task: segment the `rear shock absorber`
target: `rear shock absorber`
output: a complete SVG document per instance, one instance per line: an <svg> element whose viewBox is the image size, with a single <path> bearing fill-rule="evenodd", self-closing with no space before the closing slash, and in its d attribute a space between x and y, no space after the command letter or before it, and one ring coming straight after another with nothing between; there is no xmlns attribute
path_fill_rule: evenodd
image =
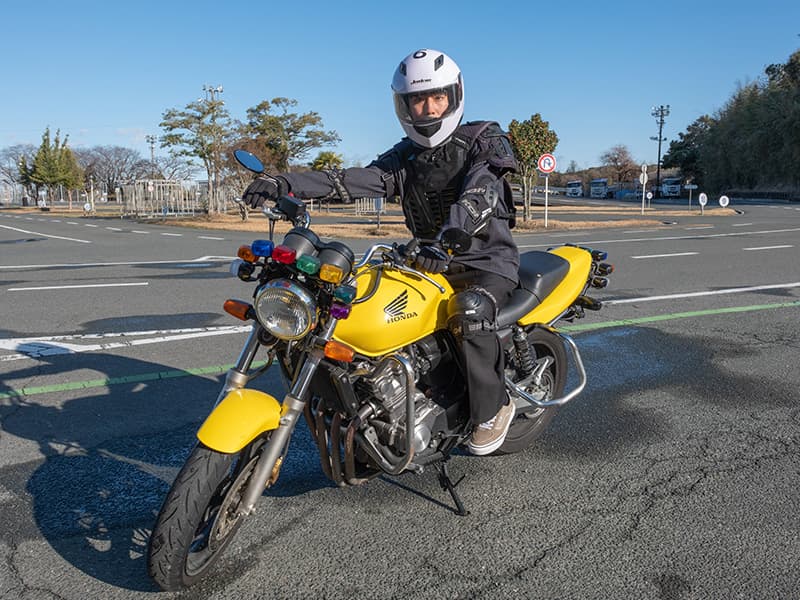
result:
<svg viewBox="0 0 800 600"><path fill-rule="evenodd" d="M515 347L516 361L515 360L517 374L520 379L525 378L533 372L535 365L535 358L532 353L527 338L527 336L522 328L515 326L512 338Z"/></svg>

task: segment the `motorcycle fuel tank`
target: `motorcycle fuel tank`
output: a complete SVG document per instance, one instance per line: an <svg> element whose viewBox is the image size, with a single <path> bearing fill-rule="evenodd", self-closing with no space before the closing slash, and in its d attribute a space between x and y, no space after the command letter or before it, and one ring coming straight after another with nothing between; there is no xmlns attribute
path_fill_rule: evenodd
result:
<svg viewBox="0 0 800 600"><path fill-rule="evenodd" d="M419 339L445 326L447 301L453 293L452 288L442 275L430 276L445 289L444 293L431 283L413 275L394 270L382 270L364 268L357 275L357 299L348 318L339 322L336 327L334 338L366 356L378 356L394 351ZM358 303L358 299L366 296L368 300Z"/></svg>

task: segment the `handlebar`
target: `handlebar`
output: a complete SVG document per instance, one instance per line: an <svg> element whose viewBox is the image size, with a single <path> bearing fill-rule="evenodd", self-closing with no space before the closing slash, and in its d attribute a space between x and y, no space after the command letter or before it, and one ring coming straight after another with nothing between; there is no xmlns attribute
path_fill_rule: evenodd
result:
<svg viewBox="0 0 800 600"><path fill-rule="evenodd" d="M396 246L383 243L378 243L370 247L365 253L362 259L354 266L354 271L364 267L370 263L378 253L382 253L381 266L389 266L402 272L416 276L428 282L437 288L443 295L446 291L445 288L435 281L428 275L418 270L413 268L404 262L396 260L399 256L396 250Z"/></svg>

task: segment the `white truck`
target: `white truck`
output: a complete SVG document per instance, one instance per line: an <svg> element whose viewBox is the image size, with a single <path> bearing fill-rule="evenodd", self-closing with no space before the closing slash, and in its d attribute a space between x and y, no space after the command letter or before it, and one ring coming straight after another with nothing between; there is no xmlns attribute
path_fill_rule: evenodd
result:
<svg viewBox="0 0 800 600"><path fill-rule="evenodd" d="M601 178L599 179L594 179L590 181L590 198L599 198L604 199L608 197L609 190L608 189L608 180L605 178Z"/></svg>
<svg viewBox="0 0 800 600"><path fill-rule="evenodd" d="M661 185L661 196L667 198L667 197L678 198L681 194L681 178L663 178Z"/></svg>
<svg viewBox="0 0 800 600"><path fill-rule="evenodd" d="M566 189L566 196L571 197L582 197L583 195L582 180L575 180L567 182Z"/></svg>

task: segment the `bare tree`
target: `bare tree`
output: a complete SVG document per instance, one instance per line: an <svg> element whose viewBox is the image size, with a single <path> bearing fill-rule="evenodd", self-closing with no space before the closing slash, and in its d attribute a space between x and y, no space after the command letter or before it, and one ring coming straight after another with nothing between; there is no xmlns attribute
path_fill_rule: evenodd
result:
<svg viewBox="0 0 800 600"><path fill-rule="evenodd" d="M616 183L620 183L633 180L639 169L637 164L632 157L627 147L621 144L613 147L600 157L601 164L606 167L615 177Z"/></svg>
<svg viewBox="0 0 800 600"><path fill-rule="evenodd" d="M137 150L125 147L108 145L75 150L79 163L89 177L93 177L95 181L105 183L106 189L112 192L122 183L133 180L141 175L142 167L141 163L146 162Z"/></svg>

